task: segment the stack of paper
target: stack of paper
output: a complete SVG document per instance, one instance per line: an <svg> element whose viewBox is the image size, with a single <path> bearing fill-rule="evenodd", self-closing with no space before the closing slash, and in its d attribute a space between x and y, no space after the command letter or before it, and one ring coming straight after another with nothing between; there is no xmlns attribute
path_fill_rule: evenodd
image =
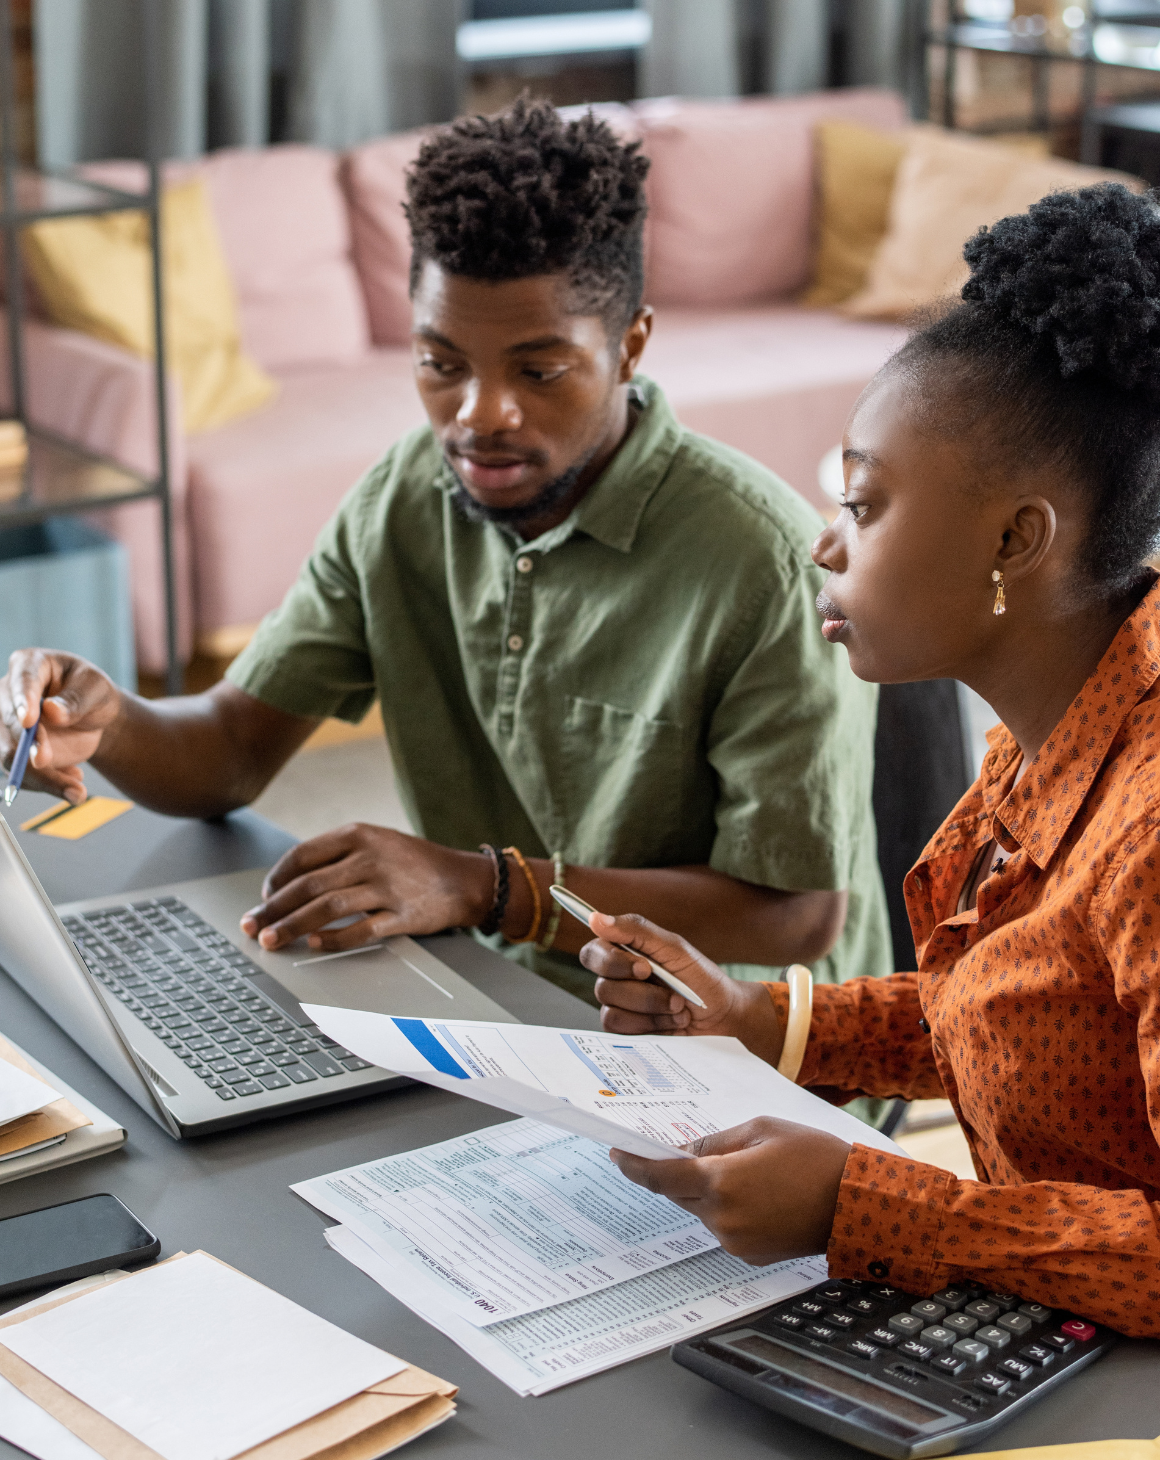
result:
<svg viewBox="0 0 1160 1460"><path fill-rule="evenodd" d="M327 1451L327 1460L372 1460L441 1422L454 1412L454 1388L328 1323L200 1251L84 1291L52 1298L0 1320L0 1374L41 1416L0 1394L0 1433L23 1439L47 1460L147 1460L312 1460Z"/></svg>
<svg viewBox="0 0 1160 1460"><path fill-rule="evenodd" d="M340 1224L324 1234L331 1246L522 1395L540 1394L650 1352L734 1318L740 1318L826 1278L825 1259L813 1258L756 1269L722 1251L710 1231L675 1205L625 1180L608 1160L606 1148L526 1118L299 1184L294 1191Z"/></svg>
<svg viewBox="0 0 1160 1460"><path fill-rule="evenodd" d="M0 1036L0 1184L33 1172L66 1164L114 1149L125 1141L125 1132L121 1127L9 1041Z"/></svg>
<svg viewBox="0 0 1160 1460"><path fill-rule="evenodd" d="M406 1019L313 1005L308 1013L326 1033L371 1062L529 1119L302 1183L292 1189L341 1224L325 1233L329 1244L522 1394L538 1394L743 1316L825 1279L821 1256L756 1269L722 1251L710 1232L681 1209L624 1179L606 1156L610 1145L650 1158L674 1158L679 1145L762 1114L775 1115L890 1151L899 1149L887 1138L786 1080L732 1038L632 1038L582 1031L464 1021Z"/></svg>

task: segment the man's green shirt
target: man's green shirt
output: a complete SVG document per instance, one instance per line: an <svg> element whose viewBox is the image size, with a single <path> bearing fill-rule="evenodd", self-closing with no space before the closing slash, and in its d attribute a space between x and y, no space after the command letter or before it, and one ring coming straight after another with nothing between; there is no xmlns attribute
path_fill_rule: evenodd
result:
<svg viewBox="0 0 1160 1460"><path fill-rule="evenodd" d="M846 929L815 974L827 980L891 971L890 942L871 805L876 690L853 677L844 653L823 641L814 605L823 577L809 557L821 520L790 488L750 458L680 427L658 387L639 377L640 418L609 466L564 523L526 544L498 525L466 521L450 498L455 482L427 426L404 438L349 492L279 609L267 617L228 675L243 691L292 714L359 721L378 695L404 804L420 836L472 851L486 841L582 865L641 868L703 863L747 882L785 890L850 890ZM539 971L590 998L592 980L571 957L539 955ZM734 969L741 976L770 977L768 970Z"/></svg>

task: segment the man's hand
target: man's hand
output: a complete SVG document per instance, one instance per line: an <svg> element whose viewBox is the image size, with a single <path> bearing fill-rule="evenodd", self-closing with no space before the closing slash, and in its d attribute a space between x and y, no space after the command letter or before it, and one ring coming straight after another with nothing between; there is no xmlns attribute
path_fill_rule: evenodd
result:
<svg viewBox="0 0 1160 1460"><path fill-rule="evenodd" d="M361 823L353 823L300 844L285 854L267 875L262 890L263 902L243 917L241 928L269 951L283 947L306 935L309 947L326 951L342 951L401 934L422 934L481 923L492 905L494 878L489 856L453 850L400 832ZM327 929L328 924L353 915L358 919L344 927Z"/></svg>
<svg viewBox="0 0 1160 1460"><path fill-rule="evenodd" d="M77 805L87 796L81 765L97 752L104 733L120 712L122 693L100 669L75 655L30 648L12 653L7 674L0 682L0 759L9 766L22 730L41 721L24 784L30 789L55 793Z"/></svg>
<svg viewBox="0 0 1160 1460"><path fill-rule="evenodd" d="M651 1161L614 1149L609 1156L628 1179L664 1196L702 1221L729 1252L756 1266L824 1252L829 1243L843 1171L851 1148L837 1137L780 1119L761 1117L687 1145L695 1160Z"/></svg>
<svg viewBox="0 0 1160 1460"><path fill-rule="evenodd" d="M607 1031L623 1034L731 1035L738 1038L754 1053L774 1066L780 1057L784 1033L769 994L762 984L741 982L731 978L683 938L659 928L636 914L613 917L597 913L591 920L592 931L600 935L581 950L581 962L599 977L594 990L602 1007L602 1025ZM707 1007L699 1009L655 979L647 962L614 945L619 943L638 950L675 975L701 997Z"/></svg>

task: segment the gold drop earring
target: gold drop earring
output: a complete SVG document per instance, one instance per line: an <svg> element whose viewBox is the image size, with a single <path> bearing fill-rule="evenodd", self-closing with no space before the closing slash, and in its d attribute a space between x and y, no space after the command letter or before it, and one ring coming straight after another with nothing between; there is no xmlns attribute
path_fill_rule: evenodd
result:
<svg viewBox="0 0 1160 1460"><path fill-rule="evenodd" d="M1004 576L1002 572L996 569L992 571L991 578L992 582L996 584L996 595L993 607L993 615L998 616L1004 614L1006 610Z"/></svg>

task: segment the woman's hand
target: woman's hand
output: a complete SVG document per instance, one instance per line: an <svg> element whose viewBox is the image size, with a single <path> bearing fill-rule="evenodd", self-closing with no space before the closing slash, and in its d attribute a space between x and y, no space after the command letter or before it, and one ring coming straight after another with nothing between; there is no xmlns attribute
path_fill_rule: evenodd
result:
<svg viewBox="0 0 1160 1460"><path fill-rule="evenodd" d="M653 1161L613 1149L609 1156L628 1179L666 1197L704 1222L726 1251L756 1266L825 1252L830 1239L842 1175L851 1147L835 1136L781 1119L759 1117L729 1130L705 1137L685 1147L697 1158Z"/></svg>
<svg viewBox="0 0 1160 1460"><path fill-rule="evenodd" d="M680 936L659 928L635 913L614 917L598 913L591 918L591 928L599 936L580 951L581 962L599 977L594 989L602 1008L602 1025L608 1031L623 1034L729 1035L740 1039L750 1051L775 1066L781 1054L784 1032L765 986L732 979ZM689 986L706 1003L699 1009L655 979L647 962L615 944L640 951Z"/></svg>

